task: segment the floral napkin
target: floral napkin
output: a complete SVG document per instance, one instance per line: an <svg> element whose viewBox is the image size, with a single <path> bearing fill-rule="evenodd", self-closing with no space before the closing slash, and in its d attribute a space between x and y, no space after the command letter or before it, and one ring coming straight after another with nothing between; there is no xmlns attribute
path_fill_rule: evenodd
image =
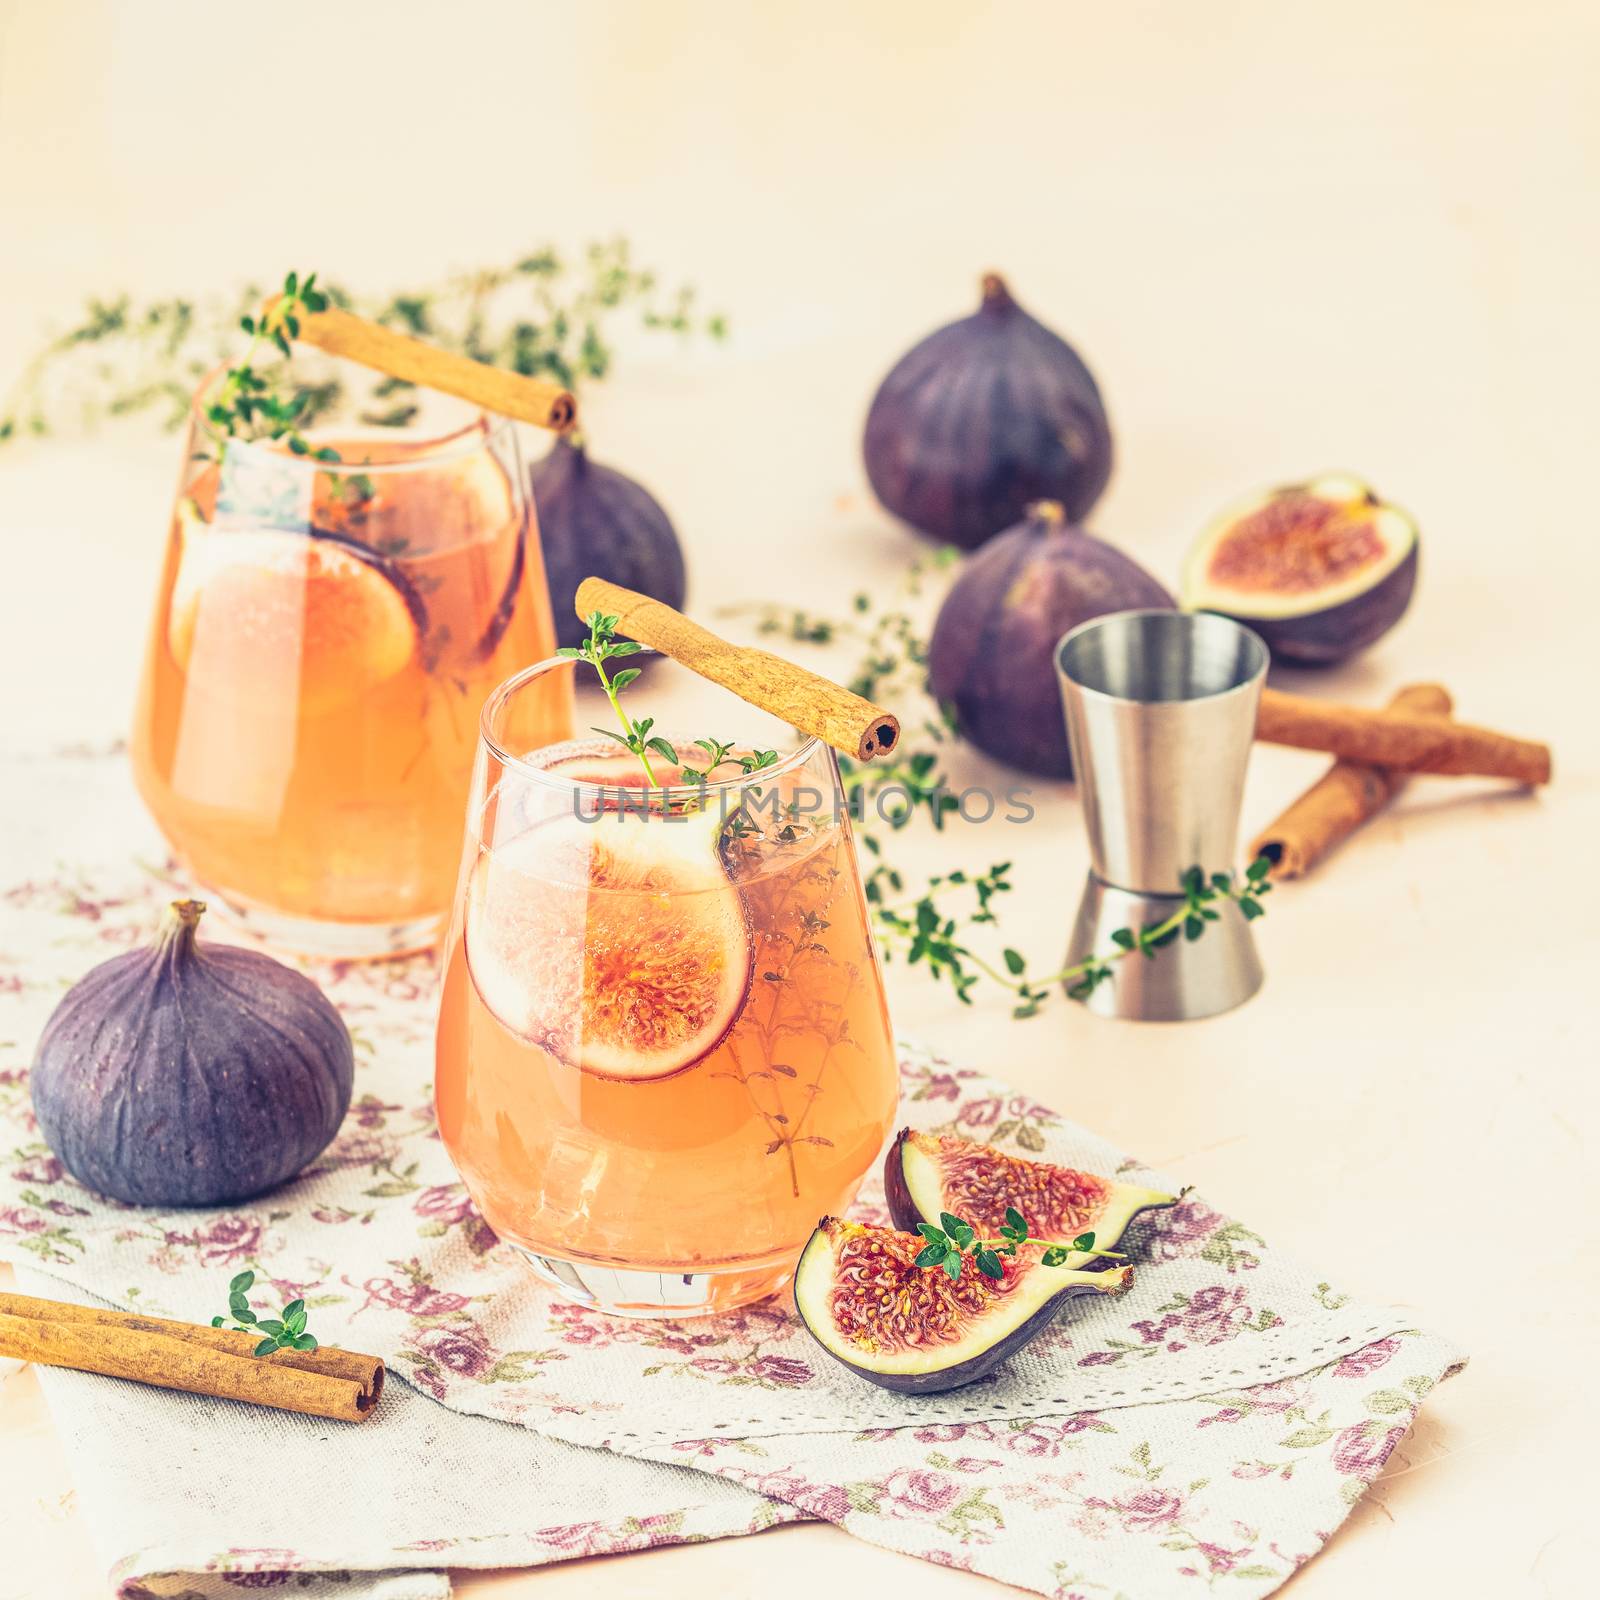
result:
<svg viewBox="0 0 1600 1600"><path fill-rule="evenodd" d="M222 1307L227 1276L248 1264L279 1294L305 1297L319 1338L374 1352L451 1417L439 1427L486 1430L473 1459L486 1491L469 1505L505 1510L500 1464L522 1450L564 1451L563 1474L596 1504L634 1512L625 1547L749 1530L802 1516L825 1517L874 1542L1049 1593L1189 1594L1224 1576L1240 1600L1272 1590L1325 1541L1381 1466L1429 1389L1462 1362L1446 1341L1411 1329L1408 1316L1354 1302L1194 1196L1133 1230L1134 1290L1071 1315L992 1380L945 1397L898 1398L856 1379L817 1348L782 1299L717 1319L626 1323L568 1304L531 1279L473 1212L438 1140L430 1107L433 969L426 961L308 968L341 1008L358 1042L357 1099L339 1139L307 1175L253 1207L155 1214L99 1201L66 1178L31 1126L25 1078L30 1048L62 988L95 961L144 939L176 883L116 760L86 755L10 764L7 805L24 812L7 834L30 876L0 888L0 1041L0 1242L0 1251L126 1306L203 1320ZM1148 1182L1170 1183L995 1080L908 1046L903 1054L906 1120ZM556 1559L561 1551L452 1521L412 1479L397 1479L410 1552L327 1526L308 1505L305 1536L280 1540L302 1573L341 1563L365 1572L471 1563L474 1542L496 1540L494 1562ZM200 1570L230 1545L227 1504L212 1504L157 1556L124 1552L123 1574ZM190 1403L88 1378L51 1377L106 1413L144 1406L152 1432ZM549 1476L529 1475L526 1508L507 1528L561 1526L539 1509ZM402 1434L417 1407L332 1436ZM78 1451L108 1483L118 1476L90 1428ZM881 1218L881 1189L871 1180L858 1212ZM145 1507L160 1526L182 1526L172 1507ZM478 1417L523 1425L534 1441ZM141 1478L119 1486L139 1506Z"/></svg>

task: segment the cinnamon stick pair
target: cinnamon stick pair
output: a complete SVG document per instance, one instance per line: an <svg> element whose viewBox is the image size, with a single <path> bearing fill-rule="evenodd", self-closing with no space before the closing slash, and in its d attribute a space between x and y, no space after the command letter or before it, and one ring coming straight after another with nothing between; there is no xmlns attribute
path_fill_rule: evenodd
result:
<svg viewBox="0 0 1600 1600"><path fill-rule="evenodd" d="M1249 860L1265 855L1273 864L1274 877L1299 878L1365 822L1383 810L1403 789L1407 775L1396 768L1341 759L1250 843ZM1412 717L1449 718L1453 708L1451 697L1441 685L1425 684L1404 688L1390 700L1388 711Z"/></svg>
<svg viewBox="0 0 1600 1600"><path fill-rule="evenodd" d="M1393 705L1383 710L1369 710L1285 693L1265 687L1261 694L1255 736L1263 741L1328 752L1346 761L1409 772L1500 777L1535 786L1551 781L1552 759L1548 745Z"/></svg>
<svg viewBox="0 0 1600 1600"><path fill-rule="evenodd" d="M0 1356L127 1379L156 1386L265 1405L310 1416L360 1423L373 1413L382 1391L386 1369L379 1358L323 1347L311 1352L281 1350L260 1358L253 1354L258 1337L229 1330L0 1292Z"/></svg>

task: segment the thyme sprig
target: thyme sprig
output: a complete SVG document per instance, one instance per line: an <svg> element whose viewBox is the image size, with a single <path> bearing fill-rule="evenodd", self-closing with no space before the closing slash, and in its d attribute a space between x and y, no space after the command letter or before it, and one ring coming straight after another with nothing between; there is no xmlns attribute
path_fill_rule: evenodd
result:
<svg viewBox="0 0 1600 1600"><path fill-rule="evenodd" d="M295 456L310 456L322 462L339 462L340 454L329 446L313 450L297 425L308 408L309 392L301 388L286 396L255 365L264 345L271 345L287 360L292 354L291 341L300 335L300 316L325 310L329 297L316 287L316 272L301 276L290 270L274 303L258 314L245 313L238 324L251 340L242 358L228 369L216 394L206 406L206 417L223 436L239 438L263 438L283 442Z"/></svg>
<svg viewBox="0 0 1600 1600"><path fill-rule="evenodd" d="M972 991L983 978L1012 991L1017 997L1011 1015L1020 1019L1036 1015L1055 987L1064 986L1070 999L1085 1000L1113 976L1117 964L1135 955L1152 960L1158 951L1180 939L1199 940L1208 925L1221 919L1221 903L1232 900L1248 921L1266 914L1261 900L1272 890L1270 857L1260 856L1241 874L1219 871L1207 876L1198 865L1187 870L1180 883L1184 902L1165 918L1141 926L1119 928L1110 934L1112 947L1042 977L1029 977L1027 959L1013 947L1002 950L1003 972L959 940L957 918L939 909L938 896L950 889L971 888L977 905L965 920L974 925L998 923L991 903L996 895L1010 891L1009 863L999 863L980 876L957 871L931 878L926 892L906 906L882 903L882 884L899 878L890 868L886 877L869 876L868 893L880 936L902 951L909 964L925 963L934 979L947 979L961 1003L972 1004Z"/></svg>
<svg viewBox="0 0 1600 1600"><path fill-rule="evenodd" d="M996 1281L1004 1277L1003 1257L1015 1257L1020 1246L1030 1239L1029 1227L1023 1215L1013 1207L1008 1207L997 1238L982 1238L968 1221L948 1212L941 1212L939 1224L919 1223L917 1230L926 1242L914 1261L918 1267L942 1269L952 1281L959 1281L968 1258L982 1275ZM1087 1230L1068 1243L1048 1242L1041 1259L1046 1266L1063 1266L1073 1254L1088 1254L1117 1259L1127 1259L1121 1252L1094 1249L1096 1234Z"/></svg>
<svg viewBox="0 0 1600 1600"><path fill-rule="evenodd" d="M643 646L634 641L616 638L617 616L593 612L584 619L591 633L579 646L561 648L556 654L592 665L623 732L594 726L593 731L617 742L639 758L651 788L661 787L648 757L652 752L674 765L680 765L680 751L662 736L653 736L654 718L632 719L620 704L620 693L641 675L641 668L626 668L608 675L604 663L609 659L637 654ZM681 764L682 775L692 784L706 784L708 773L727 760L735 760L747 776L775 765L780 758L776 750L755 750L739 756L732 755L733 745L710 738L695 739L694 746L705 751L708 759L704 770Z"/></svg>
<svg viewBox="0 0 1600 1600"><path fill-rule="evenodd" d="M608 660L637 654L643 647L636 642L615 637L618 616L592 612L584 619L590 630L589 637L576 647L562 647L557 655L585 662L593 668L622 730L594 727L594 731L621 744L639 759L651 788L660 787L648 756L652 751L667 761L676 763L679 753L661 736L651 736L654 718L631 719L621 706L619 696L626 687L639 677L641 669L634 667L608 674L605 664Z"/></svg>
<svg viewBox="0 0 1600 1600"><path fill-rule="evenodd" d="M252 1353L259 1358L279 1350L313 1351L318 1348L318 1339L306 1332L307 1312L304 1300L299 1297L288 1302L275 1319L259 1319L249 1305L248 1292L255 1282L254 1272L247 1270L236 1275L229 1283L229 1309L236 1331L265 1334ZM211 1318L211 1327L222 1328L227 1320L223 1315Z"/></svg>

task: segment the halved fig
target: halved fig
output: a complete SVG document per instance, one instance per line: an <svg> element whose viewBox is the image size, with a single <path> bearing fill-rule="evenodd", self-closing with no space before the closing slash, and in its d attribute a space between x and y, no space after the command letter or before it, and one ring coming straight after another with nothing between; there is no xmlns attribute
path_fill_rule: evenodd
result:
<svg viewBox="0 0 1600 1600"><path fill-rule="evenodd" d="M168 613L167 639L175 662L217 692L267 683L297 685L299 709L312 713L349 702L400 672L416 655L427 617L421 598L391 561L365 546L332 534L307 535L266 528L214 528L191 518L181 521L179 564Z"/></svg>
<svg viewBox="0 0 1600 1600"><path fill-rule="evenodd" d="M717 817L710 811L672 817L623 813L585 819L565 814L550 817L482 855L469 888L465 942L469 970L486 1005L508 1029L584 1072L612 1080L643 1082L669 1077L699 1063L723 1041L738 1017L750 988L754 953L742 901L720 862Z"/></svg>
<svg viewBox="0 0 1600 1600"><path fill-rule="evenodd" d="M1398 622L1412 600L1418 562L1418 531L1409 515L1382 501L1368 485L1348 475L1327 475L1308 482L1274 489L1234 505L1209 525L1192 548L1184 573L1181 600L1185 609L1218 612L1255 629L1276 659L1303 665L1333 664L1372 644Z"/></svg>
<svg viewBox="0 0 1600 1600"><path fill-rule="evenodd" d="M1070 1254L1066 1266L1080 1268L1101 1252L1115 1249L1131 1221L1145 1211L1174 1205L1180 1197L1051 1163L1032 1161L1000 1152L989 1146L949 1136L921 1133L905 1128L897 1136L884 1162L886 1199L896 1227L913 1234L921 1222L937 1224L942 1213L950 1213L971 1224L983 1237L998 1238L1009 1207L1023 1215L1031 1238L1061 1245L1093 1231L1095 1250Z"/></svg>
<svg viewBox="0 0 1600 1600"><path fill-rule="evenodd" d="M1014 1257L1002 1257L1003 1277L986 1278L969 1259L955 1281L940 1267L917 1267L915 1259L925 1242L919 1236L829 1217L822 1219L801 1256L794 1279L795 1302L806 1327L825 1349L863 1378L899 1393L936 1393L963 1386L986 1375L1045 1329L1071 1298L1122 1293L1132 1281L1132 1268L1123 1265L1095 1273L1043 1265L1040 1247L1025 1244Z"/></svg>

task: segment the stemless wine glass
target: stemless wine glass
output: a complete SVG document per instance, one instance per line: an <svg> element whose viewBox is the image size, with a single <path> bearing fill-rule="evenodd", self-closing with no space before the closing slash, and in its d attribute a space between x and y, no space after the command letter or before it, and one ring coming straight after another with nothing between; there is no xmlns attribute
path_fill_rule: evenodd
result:
<svg viewBox="0 0 1600 1600"><path fill-rule="evenodd" d="M651 772L609 737L550 743L536 708L575 664L552 659L509 680L486 703L456 907L447 946L437 1048L437 1105L441 1135L479 1209L496 1232L569 1296L618 1314L681 1315L738 1306L780 1288L820 1214L844 1209L879 1152L898 1105L897 1069L881 979L836 763L830 752L646 650L629 660L645 674L629 691L680 759L650 754ZM697 783L710 758L690 737L731 730L745 739ZM611 718L599 699L588 722Z"/></svg>
<svg viewBox="0 0 1600 1600"><path fill-rule="evenodd" d="M132 761L142 797L203 891L270 944L311 954L360 959L426 947L435 941L449 908L481 706L493 684L552 649L554 629L513 424L457 407L443 431L350 430L310 436L310 451L337 451L338 461L293 452L282 443L217 437L203 410L209 383L196 398L136 715ZM551 738L571 729L563 685L549 684L537 707Z"/></svg>

